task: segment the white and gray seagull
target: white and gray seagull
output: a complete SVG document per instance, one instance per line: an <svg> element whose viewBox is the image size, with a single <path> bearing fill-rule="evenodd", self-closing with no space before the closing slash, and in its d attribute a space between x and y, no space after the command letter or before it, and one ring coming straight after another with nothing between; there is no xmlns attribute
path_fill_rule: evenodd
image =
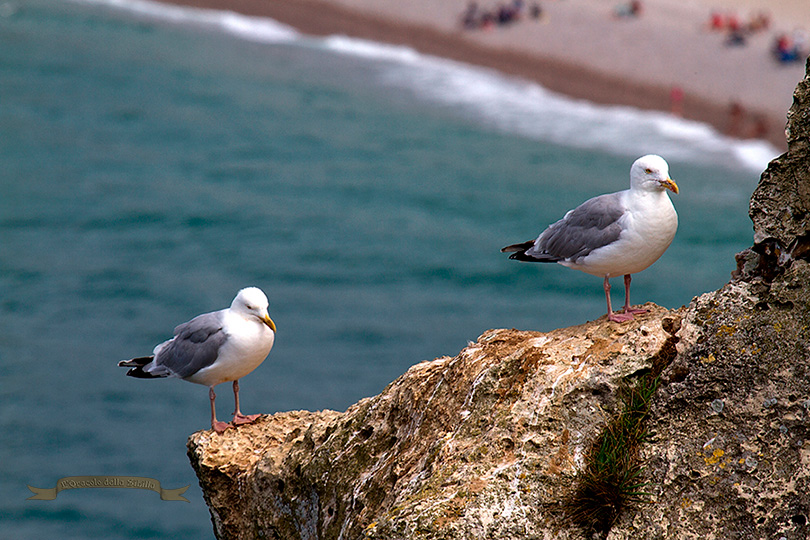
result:
<svg viewBox="0 0 810 540"><path fill-rule="evenodd" d="M229 308L200 315L174 328L174 337L156 346L152 355L119 362L118 366L131 368L126 375L138 378L155 378L176 377L191 382L208 386L211 411L211 425L216 432L221 433L233 425L216 420L214 385L233 380L235 409L232 422L234 426L254 422L260 415L245 415L240 412L238 380L256 369L265 359L273 346L276 327L268 312L268 301L264 293L256 287L248 287L239 291Z"/></svg>
<svg viewBox="0 0 810 540"><path fill-rule="evenodd" d="M563 218L549 226L534 240L504 247L501 252L511 252L510 258L522 261L556 263L603 278L609 320L621 322L633 319L633 314L646 311L630 307L630 290L631 274L638 273L653 264L667 250L675 235L678 224L678 217L666 190L679 193L678 185L670 178L667 161L656 155L646 155L636 160L630 170L630 189L598 196L588 200L565 214ZM622 313L613 313L611 305L609 278L624 276L625 300Z"/></svg>

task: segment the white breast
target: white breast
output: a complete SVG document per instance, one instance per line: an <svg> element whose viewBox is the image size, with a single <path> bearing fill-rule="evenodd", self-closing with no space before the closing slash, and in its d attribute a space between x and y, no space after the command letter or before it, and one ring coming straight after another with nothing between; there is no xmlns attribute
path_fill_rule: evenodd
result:
<svg viewBox="0 0 810 540"><path fill-rule="evenodd" d="M220 349L217 360L211 365L186 378L188 381L209 386L240 379L254 370L264 361L272 348L274 341L274 332L265 324L254 318L246 319L238 315L227 313L224 323L224 329L228 337L226 341Z"/></svg>
<svg viewBox="0 0 810 540"><path fill-rule="evenodd" d="M614 277L637 273L652 265L666 250L674 238L678 224L678 218L671 201L665 192L649 192L630 197L629 194L623 202L627 207L627 212L619 221L623 230L617 241L595 250L576 264L564 264L593 275Z"/></svg>

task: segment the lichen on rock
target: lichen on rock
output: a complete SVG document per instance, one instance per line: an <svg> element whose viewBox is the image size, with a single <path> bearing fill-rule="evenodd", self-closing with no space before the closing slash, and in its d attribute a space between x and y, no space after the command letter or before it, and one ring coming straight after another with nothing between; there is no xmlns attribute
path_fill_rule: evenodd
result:
<svg viewBox="0 0 810 540"><path fill-rule="evenodd" d="M678 356L664 372L664 382L653 400L649 425L653 438L641 449L652 503L628 511L611 531L610 539L649 538L767 538L806 539L810 502L810 326L810 265L799 260L763 295L755 284L745 282L731 283L719 291L699 296L686 310L679 335Z"/></svg>

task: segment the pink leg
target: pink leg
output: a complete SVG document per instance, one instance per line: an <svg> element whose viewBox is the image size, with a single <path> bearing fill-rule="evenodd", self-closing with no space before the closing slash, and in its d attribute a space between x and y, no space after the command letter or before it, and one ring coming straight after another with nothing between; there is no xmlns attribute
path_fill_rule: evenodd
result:
<svg viewBox="0 0 810 540"><path fill-rule="evenodd" d="M624 275L625 295L625 303L623 308L625 314L644 313L649 311L645 309L632 308L630 305L630 291L631 275L629 274Z"/></svg>
<svg viewBox="0 0 810 540"><path fill-rule="evenodd" d="M215 404L215 399L216 395L214 391L214 386L209 386L209 396L211 407L211 422L212 428L218 433L223 433L224 431L232 426L228 423L217 421L216 417Z"/></svg>
<svg viewBox="0 0 810 540"><path fill-rule="evenodd" d="M632 313L619 314L612 311L612 307L610 295L610 289L611 289L608 276L605 276L604 283L604 289L606 298L607 306L607 311L608 319L612 321L619 322L625 322L630 320L634 318Z"/></svg>
<svg viewBox="0 0 810 540"><path fill-rule="evenodd" d="M248 424L253 422L260 417L260 414L246 415L242 414L240 410L239 399L239 389L238 380L233 381L233 387L235 403L235 407L234 416L232 421L234 425L239 425Z"/></svg>

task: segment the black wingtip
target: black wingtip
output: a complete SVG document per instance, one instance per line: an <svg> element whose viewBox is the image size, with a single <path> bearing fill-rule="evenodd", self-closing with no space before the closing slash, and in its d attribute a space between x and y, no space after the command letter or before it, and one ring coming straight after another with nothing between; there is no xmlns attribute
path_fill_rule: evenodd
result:
<svg viewBox="0 0 810 540"><path fill-rule="evenodd" d="M515 244L502 248L500 252L511 253L509 257L510 260L516 260L526 262L530 262L553 263L561 260L563 258L544 253L534 253L530 255L526 252L535 246L535 241L529 241L523 243Z"/></svg>
<svg viewBox="0 0 810 540"><path fill-rule="evenodd" d="M530 257L526 255L525 251L520 251L522 252L517 252L510 254L509 259L512 260L527 261L531 261Z"/></svg>
<svg viewBox="0 0 810 540"><path fill-rule="evenodd" d="M551 256L543 256L539 257L531 255L529 255L525 252L517 252L510 255L509 259L521 261L525 262L544 263L555 263L561 260L560 258Z"/></svg>
<svg viewBox="0 0 810 540"><path fill-rule="evenodd" d="M131 377L148 379L155 378L162 378L163 376L154 375L143 370L143 367L150 363L154 359L153 355L148 357L141 357L118 362L118 367L127 367L132 368L127 371L126 375Z"/></svg>
<svg viewBox="0 0 810 540"><path fill-rule="evenodd" d="M120 361L118 364L119 367L142 367L146 365L151 362L154 358L154 356L150 356L146 357L141 357L135 358L128 360Z"/></svg>
<svg viewBox="0 0 810 540"><path fill-rule="evenodd" d="M505 247L500 250L502 253L517 252L522 252L527 250L534 246L534 240L510 245Z"/></svg>

